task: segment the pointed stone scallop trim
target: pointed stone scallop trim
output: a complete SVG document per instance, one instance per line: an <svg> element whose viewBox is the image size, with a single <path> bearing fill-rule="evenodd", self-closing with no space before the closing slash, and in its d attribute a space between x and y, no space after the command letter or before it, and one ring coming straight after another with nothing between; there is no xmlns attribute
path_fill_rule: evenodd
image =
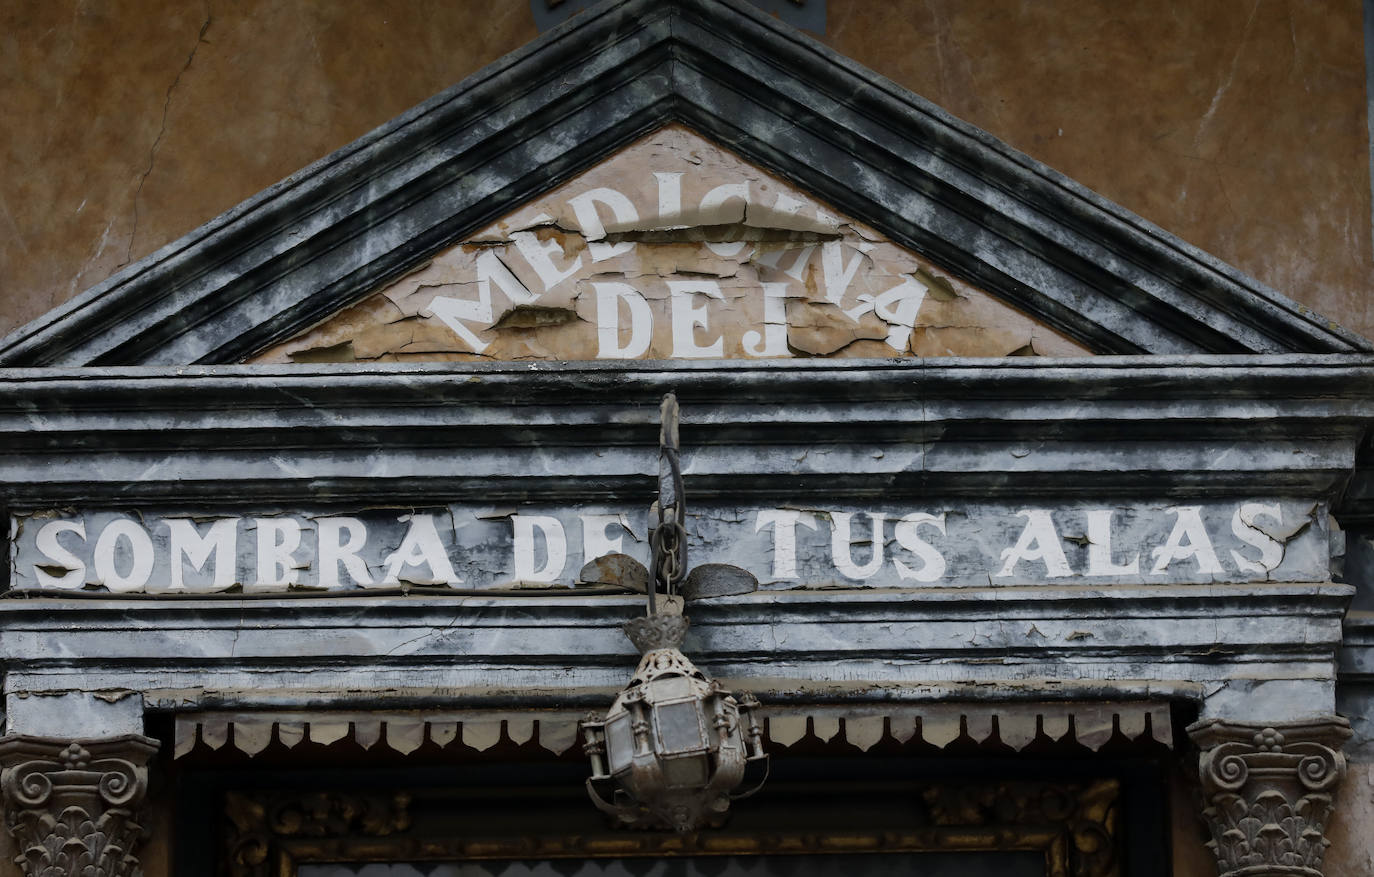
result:
<svg viewBox="0 0 1374 877"><path fill-rule="evenodd" d="M847 743L865 751L887 738L903 744L916 740L942 748L962 738L978 744L996 741L1019 751L1041 736L1060 743L1077 743L1095 751L1117 734L1132 742L1173 746L1171 715L1166 703L1120 703L999 705L935 704L914 708L859 706L772 707L765 710L767 744L784 750L811 736L825 743ZM216 751L228 746L252 757L264 751L275 739L289 750L305 742L327 746L349 741L369 750L379 746L407 756L429 741L443 748L456 743L484 752L504 739L519 746L532 742L558 756L577 742L577 722L586 716L587 710L556 711L469 711L419 714L413 713L190 713L176 718L174 758L183 758L202 745Z"/></svg>

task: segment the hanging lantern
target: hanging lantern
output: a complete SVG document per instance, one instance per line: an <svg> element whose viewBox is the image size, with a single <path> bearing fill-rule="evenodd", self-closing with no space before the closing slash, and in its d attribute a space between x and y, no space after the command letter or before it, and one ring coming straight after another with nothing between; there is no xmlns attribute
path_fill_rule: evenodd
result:
<svg viewBox="0 0 1374 877"><path fill-rule="evenodd" d="M670 393L663 402L660 497L650 517L656 518L650 540L653 552L647 616L627 623L623 628L643 656L633 677L604 716L591 716L580 724L584 745L593 772L586 785L594 803L624 827L689 831L722 824L732 800L752 795L762 784L762 780L746 793L735 794L750 763L767 765L757 715L759 702L750 695L734 696L692 664L679 648L688 628L689 618L668 608L661 612L656 605L655 592L662 590L671 596L686 573L685 514L677 455L676 400Z"/></svg>

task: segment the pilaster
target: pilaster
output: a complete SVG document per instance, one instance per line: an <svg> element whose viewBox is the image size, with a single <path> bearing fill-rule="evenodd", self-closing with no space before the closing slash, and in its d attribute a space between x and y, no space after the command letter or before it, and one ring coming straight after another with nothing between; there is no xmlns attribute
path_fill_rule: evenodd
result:
<svg viewBox="0 0 1374 877"><path fill-rule="evenodd" d="M1207 843L1216 855L1220 877L1323 877L1322 861L1329 842L1324 835L1332 811L1334 792L1344 776L1347 762L1339 747L1352 735L1346 719L1329 715L1308 721L1269 725L1235 722L1213 717L1189 727L1189 734L1201 750L1200 771L1205 806L1202 814L1213 839Z"/></svg>
<svg viewBox="0 0 1374 877"><path fill-rule="evenodd" d="M103 739L70 739L11 734L0 739L0 783L7 825L19 851L15 860L27 877L134 877L142 875L136 852L142 835L138 812L147 791L147 764L159 746L156 740L133 734Z"/></svg>

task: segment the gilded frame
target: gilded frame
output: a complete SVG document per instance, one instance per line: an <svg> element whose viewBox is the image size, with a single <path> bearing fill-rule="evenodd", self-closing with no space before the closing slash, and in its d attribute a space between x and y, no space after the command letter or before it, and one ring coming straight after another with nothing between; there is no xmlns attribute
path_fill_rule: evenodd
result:
<svg viewBox="0 0 1374 877"><path fill-rule="evenodd" d="M1035 851L1044 855L1046 877L1121 877L1123 857L1118 823L1121 788L1116 778L1072 782L1022 781L922 783L919 794L926 824L894 829L815 831L733 831L728 828L681 836L668 833L614 831L467 836L414 830L410 793L292 792L229 792L225 797L220 874L226 877L297 877L301 864L531 859L774 854Z"/></svg>

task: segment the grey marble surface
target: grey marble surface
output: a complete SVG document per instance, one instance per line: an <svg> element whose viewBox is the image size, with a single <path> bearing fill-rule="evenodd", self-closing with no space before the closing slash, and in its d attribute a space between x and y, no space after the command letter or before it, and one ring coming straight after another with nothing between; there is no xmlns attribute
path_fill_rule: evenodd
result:
<svg viewBox="0 0 1374 877"><path fill-rule="evenodd" d="M683 409L684 476L689 494L698 499L869 502L876 497L943 501L956 497L1031 503L1036 497L1108 503L1121 496L1188 501L1249 496L1334 501L1349 480L1374 397L1374 366L1364 357L1277 356L1083 359L714 363L515 363L502 365L160 368L0 371L0 502L20 511L78 502L89 508L153 501L187 503L375 501L600 501L646 496L657 453L657 405L663 393L676 389Z"/></svg>
<svg viewBox="0 0 1374 877"><path fill-rule="evenodd" d="M522 504L647 503L655 487L659 398L675 388L682 403L685 485L696 506L853 508L1150 506L1156 508L1265 499L1313 509L1315 525L1294 536L1311 581L1209 584L1183 574L1155 584L1032 582L886 591L775 591L696 606L690 650L716 676L753 680L771 698L993 698L1179 698L1208 713L1271 722L1332 712L1340 621L1354 589L1326 581L1318 538L1353 469L1374 397L1374 371L1363 357L1278 356L917 363L695 364L150 368L12 371L0 374L0 498L8 513L79 506L112 514L171 507L196 517L473 501L515 509ZM634 655L614 628L642 608L636 597L405 595L399 590L334 597L113 598L62 592L0 602L0 652L10 715L44 724L61 712L31 706L61 692L158 710L455 706L503 697L525 704L592 704L623 684ZM1064 548L1081 565L1082 544Z"/></svg>
<svg viewBox="0 0 1374 877"><path fill-rule="evenodd" d="M1348 586L1268 585L1199 587L943 589L899 592L779 592L717 599L690 609L694 625L684 648L712 676L756 692L766 702L859 704L873 701L1167 698L1197 703L1203 710L1243 720L1276 721L1327 714L1333 710L1335 665ZM575 708L600 706L627 681L636 655L617 627L644 610L641 597L469 597L453 599L369 595L360 599L184 600L11 600L0 602L0 646L13 731L55 734L53 727L19 728L14 723L50 700L66 691L159 710L232 709L439 709L464 707Z"/></svg>

